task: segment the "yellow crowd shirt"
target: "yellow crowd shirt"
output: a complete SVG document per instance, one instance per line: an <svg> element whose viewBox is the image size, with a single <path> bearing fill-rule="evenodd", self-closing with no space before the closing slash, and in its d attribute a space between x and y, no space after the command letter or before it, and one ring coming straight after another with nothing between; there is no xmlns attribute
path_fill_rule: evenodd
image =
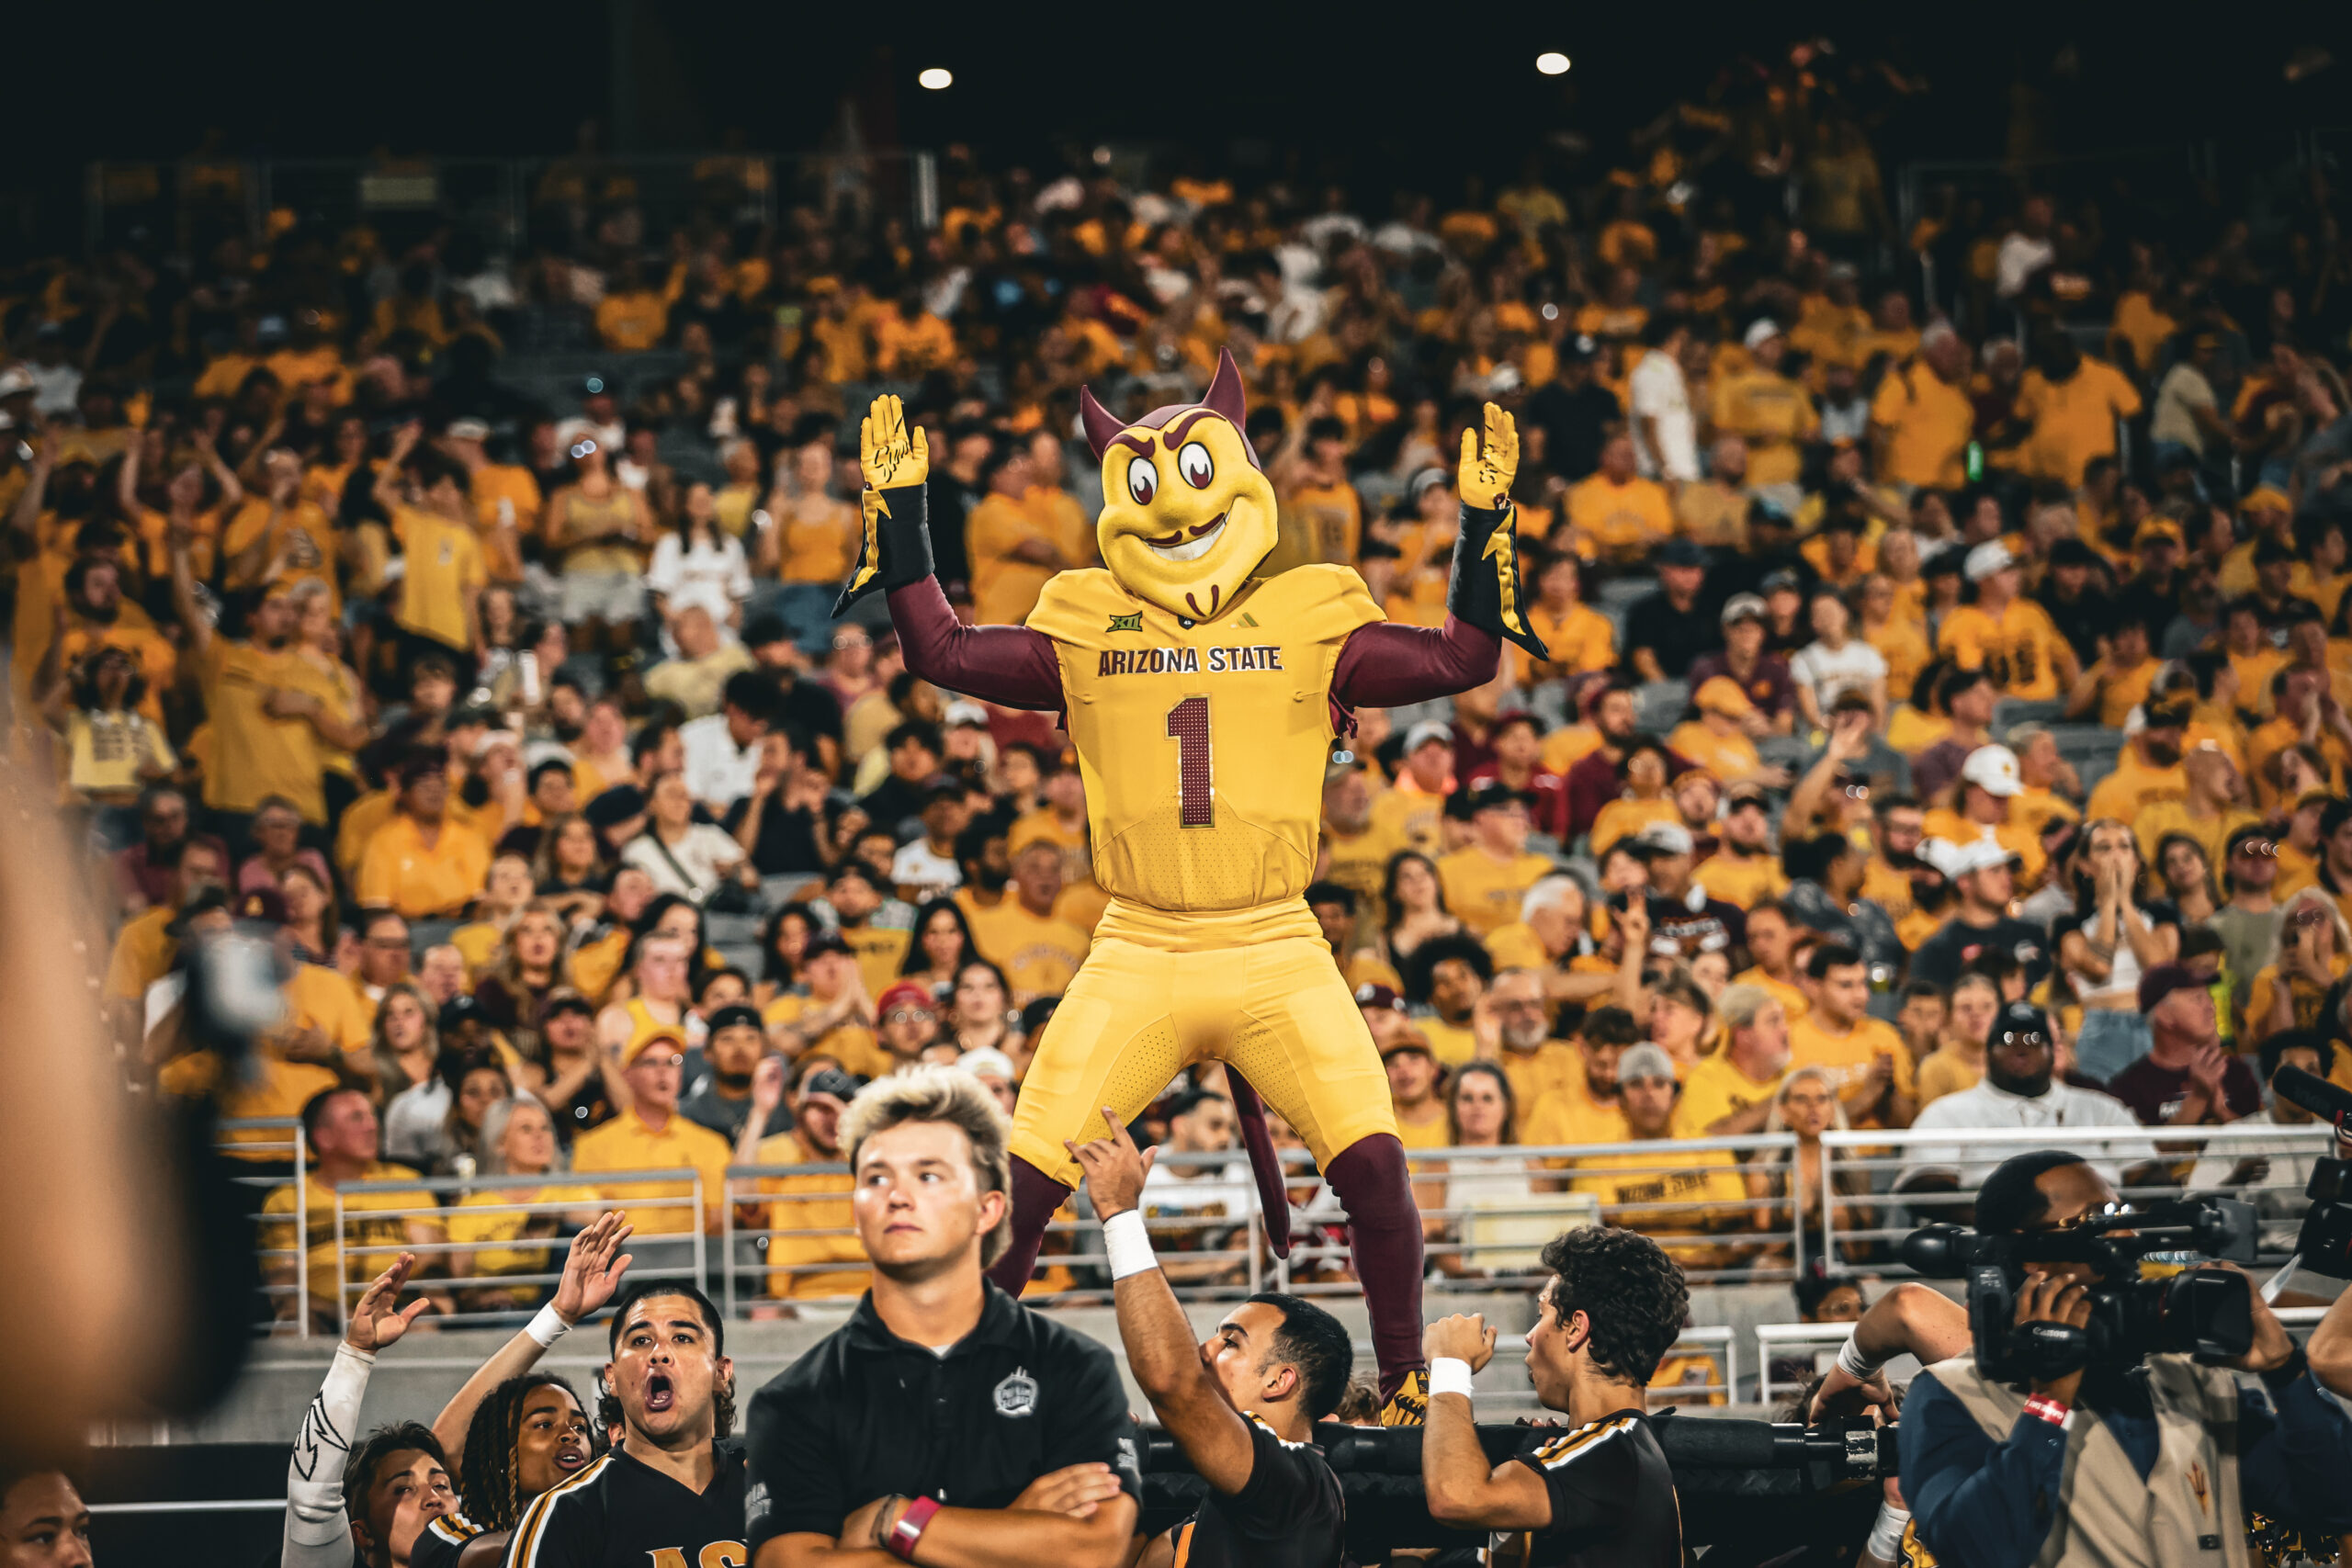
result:
<svg viewBox="0 0 2352 1568"><path fill-rule="evenodd" d="M2093 789L2086 809L2088 819L2110 818L2128 824L2135 822L2143 811L2163 801L2185 801L2188 793L2185 769L2180 763L2164 769L2145 765L2135 749L2127 744L2122 748L2115 769Z"/></svg>
<svg viewBox="0 0 2352 1568"><path fill-rule="evenodd" d="M1619 1105L1592 1098L1579 1065L1577 1072L1556 1089L1535 1100L1532 1111L1522 1100L1520 1132L1520 1144L1539 1148L1623 1143L1630 1140L1630 1130Z"/></svg>
<svg viewBox="0 0 2352 1568"><path fill-rule="evenodd" d="M435 841L427 846L421 826L407 815L395 815L370 839L357 873L356 890L362 905L390 907L410 919L458 914L483 890L491 861L490 849L480 834L458 822L443 820Z"/></svg>
<svg viewBox="0 0 2352 1568"><path fill-rule="evenodd" d="M2117 450L2116 422L2135 416L2142 408L2142 399L2128 378L2107 363L2085 356L2076 374L2063 382L2052 383L2039 369L2028 370L2020 380L2017 406L2018 416L2030 427L2020 456L2024 471L2032 477L2056 479L2073 487L2080 484L2084 467L2094 457L2113 456Z"/></svg>
<svg viewBox="0 0 2352 1568"><path fill-rule="evenodd" d="M1585 1068L1581 1052L1575 1045L1551 1039L1525 1052L1504 1045L1498 1059L1511 1086L1520 1118L1523 1121L1547 1095L1584 1087Z"/></svg>
<svg viewBox="0 0 2352 1568"><path fill-rule="evenodd" d="M773 1236L768 1240L766 1293L773 1299L854 1298L863 1294L871 1281L865 1253L854 1227L852 1176L844 1172L758 1178L752 1190L773 1198L766 1207L765 1225L773 1231L790 1233ZM838 1163L842 1154L820 1156L805 1147L796 1134L787 1133L763 1139L756 1148L757 1164L779 1166Z"/></svg>
<svg viewBox="0 0 2352 1568"><path fill-rule="evenodd" d="M1715 383L1713 399L1713 422L1722 434L1736 434L1747 439L1751 452L1747 479L1751 487L1792 483L1800 478L1803 443L1812 440L1818 432L1818 417L1806 389L1786 377L1758 368L1726 374Z"/></svg>
<svg viewBox="0 0 2352 1568"><path fill-rule="evenodd" d="M305 676L300 657L289 649L275 651L215 635L198 660L198 672L214 738L212 763L206 775L205 803L220 811L251 812L270 795L281 795L292 802L306 822L322 826L326 816L320 761L311 727L303 718L272 718L263 706L271 689L298 687Z"/></svg>
<svg viewBox="0 0 2352 1568"><path fill-rule="evenodd" d="M1886 1054L1892 1058L1894 1089L1899 1095L1914 1097L1917 1089L1911 1056L1898 1032L1882 1021L1865 1017L1843 1033L1830 1030L1817 1010L1790 1029L1790 1059L1792 1066L1820 1067L1830 1076L1840 1091L1867 1074L1876 1055Z"/></svg>
<svg viewBox="0 0 2352 1568"><path fill-rule="evenodd" d="M1312 566L1247 582L1216 619L1189 625L1127 592L1103 570L1064 572L1046 585L1029 623L1053 638L1086 791L1096 883L1115 898L1166 912L1238 910L1297 897L1314 874L1324 766L1332 735L1329 699L1330 678L1347 635L1383 617L1354 572L1344 567Z"/></svg>
<svg viewBox="0 0 2352 1568"><path fill-rule="evenodd" d="M1871 423L1884 434L1885 457L1881 479L1895 483L1957 491L1966 482L1964 452L1973 433L1973 409L1965 388L1945 382L1922 362L1915 361L1883 378L1871 408Z"/></svg>
<svg viewBox="0 0 2352 1568"><path fill-rule="evenodd" d="M1614 626L1606 616L1582 604L1573 604L1557 612L1539 602L1528 607L1526 617L1530 626L1553 656L1549 662L1538 661L1515 643L1510 644L1519 682L1523 686L1567 675L1605 671L1616 663Z"/></svg>
<svg viewBox="0 0 2352 1568"><path fill-rule="evenodd" d="M465 596L484 587L487 578L480 543L472 526L420 509L401 507L393 514L394 531L401 541L404 568L396 623L406 630L462 652L470 646L465 613Z"/></svg>
<svg viewBox="0 0 2352 1568"><path fill-rule="evenodd" d="M1746 910L1761 899L1779 897L1790 885L1778 859L1768 852L1744 856L1725 848L1701 863L1693 872L1693 880L1708 897Z"/></svg>
<svg viewBox="0 0 2352 1568"><path fill-rule="evenodd" d="M1003 970L1018 1001L1033 996L1058 996L1067 990L1091 942L1086 931L1050 914L1042 917L1033 913L1015 897L1010 897L972 922L974 941L981 953Z"/></svg>
<svg viewBox="0 0 2352 1568"><path fill-rule="evenodd" d="M1686 1137L1709 1137L1708 1128L1723 1119L1772 1099L1786 1074L1761 1082L1749 1078L1721 1052L1698 1061L1685 1075L1675 1113L1676 1125Z"/></svg>
<svg viewBox="0 0 2352 1568"><path fill-rule="evenodd" d="M586 1209L599 1202L594 1188L553 1185L534 1190L509 1188L468 1192L447 1214L447 1230L452 1243L508 1242L521 1244L510 1247L487 1247L452 1258L451 1273L462 1275L492 1276L552 1272L561 1267L548 1245L529 1245L535 1238L526 1235L537 1221L542 1233L565 1216L550 1213L535 1214L517 1212L513 1205L564 1202Z"/></svg>
<svg viewBox="0 0 2352 1568"><path fill-rule="evenodd" d="M443 1227L431 1192L420 1189L344 1194L344 1264L339 1282L360 1287L390 1266L398 1249L410 1245L409 1225L421 1223L437 1232ZM338 1300L335 1190L311 1173L304 1175L301 1202L309 1295L322 1308L332 1310ZM296 1246L294 1224L298 1204L295 1188L290 1183L272 1190L264 1201L258 1245L266 1253L290 1254ZM365 1183L415 1180L419 1173L403 1166L376 1161L358 1179ZM290 1257L270 1259L280 1267L290 1267ZM359 1292L344 1292L344 1299L356 1303ZM429 1211L424 1214L401 1214L400 1211Z"/></svg>
<svg viewBox="0 0 2352 1568"><path fill-rule="evenodd" d="M693 1168L702 1179L702 1224L715 1229L724 1194L725 1172L731 1152L726 1138L673 1111L658 1132L632 1109L580 1135L573 1147L572 1173L575 1177L621 1176L629 1171ZM648 1182L619 1179L594 1183L601 1201L620 1207L692 1195L693 1186L684 1181ZM699 1222L688 1205L629 1209L628 1220L639 1236L694 1233Z"/></svg>
<svg viewBox="0 0 2352 1568"><path fill-rule="evenodd" d="M1977 605L1963 605L1948 615L1938 637L1938 650L1954 660L1964 670L1984 669L2007 697L2044 701L2057 696L2062 657L2071 652L2047 612L2038 604L2021 597L2012 601L1996 619Z"/></svg>
<svg viewBox="0 0 2352 1568"><path fill-rule="evenodd" d="M1674 515L1666 490L1656 481L1636 476L1621 485L1612 482L1606 474L1597 472L1569 488L1566 500L1567 519L1582 538L1611 558L1622 559L1634 558L1674 535Z"/></svg>
<svg viewBox="0 0 2352 1568"><path fill-rule="evenodd" d="M873 1030L856 1021L842 1021L809 1044L802 1056L831 1056L851 1073L870 1078L887 1075L892 1065L889 1055L880 1048ZM776 997L763 1012L763 1021L771 1030L796 1021L806 1013L821 1010L829 1004L797 990Z"/></svg>
<svg viewBox="0 0 2352 1568"><path fill-rule="evenodd" d="M1528 888L1555 869L1546 857L1525 852L1508 861L1498 861L1478 846L1471 845L1439 857L1437 867L1448 908L1472 934L1481 937L1518 919L1521 900Z"/></svg>

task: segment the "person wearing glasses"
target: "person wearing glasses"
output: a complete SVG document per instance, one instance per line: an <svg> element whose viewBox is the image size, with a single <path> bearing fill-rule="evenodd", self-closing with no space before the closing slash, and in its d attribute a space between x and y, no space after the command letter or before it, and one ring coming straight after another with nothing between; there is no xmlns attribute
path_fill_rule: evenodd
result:
<svg viewBox="0 0 2352 1568"><path fill-rule="evenodd" d="M934 998L928 987L913 980L901 980L887 987L876 1003L879 1024L878 1040L891 1061L890 1075L910 1072L922 1064L923 1052L940 1040L940 1022Z"/></svg>

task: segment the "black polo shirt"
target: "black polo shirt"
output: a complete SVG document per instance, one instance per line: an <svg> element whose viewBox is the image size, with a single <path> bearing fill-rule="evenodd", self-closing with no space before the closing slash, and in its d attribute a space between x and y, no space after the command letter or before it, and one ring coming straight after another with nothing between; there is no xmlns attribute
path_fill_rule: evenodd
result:
<svg viewBox="0 0 2352 1568"><path fill-rule="evenodd" d="M931 1496L948 1506L1001 1510L1040 1475L1080 1462L1109 1463L1139 1503L1142 1487L1139 1451L1116 1363L1108 1348L1015 1302L989 1282L982 1316L973 1332L943 1353L897 1337L880 1320L868 1293L844 1326L819 1343L753 1396L748 1421L751 1485L747 1499L747 1542L754 1554L765 1540L794 1532L835 1536L847 1515L883 1495Z"/></svg>

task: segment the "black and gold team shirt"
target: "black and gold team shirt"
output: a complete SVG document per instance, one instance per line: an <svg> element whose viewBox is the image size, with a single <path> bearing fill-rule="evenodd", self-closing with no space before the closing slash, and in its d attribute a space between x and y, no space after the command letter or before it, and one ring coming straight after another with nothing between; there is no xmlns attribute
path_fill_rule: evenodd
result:
<svg viewBox="0 0 2352 1568"><path fill-rule="evenodd" d="M1629 1408L1570 1430L1514 1459L1533 1470L1544 1481L1551 1501L1551 1522L1533 1536L1530 1562L1547 1568L1681 1568L1684 1559L1679 1507L1671 1470L1645 1414Z"/></svg>
<svg viewBox="0 0 2352 1568"><path fill-rule="evenodd" d="M745 1464L743 1448L734 1440L719 1441L713 1481L699 1494L616 1448L539 1496L524 1512L512 1532L503 1562L505 1568L748 1568L752 1554L744 1542Z"/></svg>
<svg viewBox="0 0 2352 1568"><path fill-rule="evenodd" d="M1245 1416L1254 1449L1250 1480L1230 1496L1210 1490L1195 1515L1170 1532L1174 1549L1171 1568L1336 1568L1344 1559L1345 1506L1340 1483L1318 1446L1283 1441L1256 1416Z"/></svg>
<svg viewBox="0 0 2352 1568"><path fill-rule="evenodd" d="M944 1352L895 1337L875 1312L869 1292L845 1325L817 1344L753 1396L747 1423L750 1483L744 1539L755 1551L766 1540L796 1532L834 1537L850 1513L883 1495L930 1496L949 1506L1002 1510L1040 1475L1082 1462L1109 1463L1128 1494L1141 1499L1140 1453L1117 1367L1108 1348L1032 1310L989 1282L980 1322Z"/></svg>

